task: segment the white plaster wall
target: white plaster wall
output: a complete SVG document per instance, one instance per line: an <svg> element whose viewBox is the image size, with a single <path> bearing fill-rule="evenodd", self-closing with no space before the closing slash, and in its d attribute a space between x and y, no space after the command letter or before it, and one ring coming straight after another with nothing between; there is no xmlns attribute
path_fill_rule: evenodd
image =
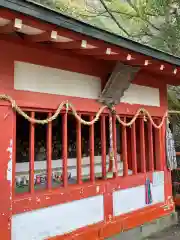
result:
<svg viewBox="0 0 180 240"><path fill-rule="evenodd" d="M59 69L42 66L28 63L15 61L14 70L14 88L17 90L23 90L35 92L54 94L69 96L80 97L84 98L97 99L100 93L101 89L101 82L100 78L93 76L63 70Z"/></svg>
<svg viewBox="0 0 180 240"><path fill-rule="evenodd" d="M146 204L145 195L145 184L140 186L139 186L122 190L120 190L113 192L113 212L114 216L117 216L123 214L140 209L148 206L150 206ZM151 184L152 199L153 201L151 205L158 203L164 202L165 201L164 190L164 181L162 181L162 178L164 178L164 172L156 172L153 177L153 181Z"/></svg>
<svg viewBox="0 0 180 240"><path fill-rule="evenodd" d="M120 100L123 102L133 104L139 104L153 106L160 106L160 96L159 89L157 88L148 87L134 84L131 84L129 88L129 89L126 90L122 99Z"/></svg>
<svg viewBox="0 0 180 240"><path fill-rule="evenodd" d="M29 212L16 215L12 216L12 240L38 240L47 239L48 237L52 237L58 235L62 235L66 233L70 232L82 227L93 224L103 221L104 217L103 197L104 196L101 195L93 197L54 206Z"/></svg>
<svg viewBox="0 0 180 240"><path fill-rule="evenodd" d="M61 95L79 97L93 99L98 99L101 91L101 82L100 78L93 76L63 70L59 69L42 66L23 62L15 61L14 70L14 88L17 90L23 90L35 92L54 94ZM154 88L133 84L132 83L126 91L121 101L126 103L135 104L139 104L153 106L160 106L160 96L158 88Z"/></svg>

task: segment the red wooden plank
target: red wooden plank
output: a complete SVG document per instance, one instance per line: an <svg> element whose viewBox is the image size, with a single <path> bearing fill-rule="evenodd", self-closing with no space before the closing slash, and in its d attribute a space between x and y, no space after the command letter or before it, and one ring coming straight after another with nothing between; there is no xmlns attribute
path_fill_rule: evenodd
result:
<svg viewBox="0 0 180 240"><path fill-rule="evenodd" d="M67 154L68 149L67 144L68 146L67 140L68 142L67 137L67 112L65 112L62 117L63 121L62 126L63 137L62 141L63 143L62 150L63 166L63 183L64 187L67 187L68 183L67 165L67 158L68 152Z"/></svg>
<svg viewBox="0 0 180 240"><path fill-rule="evenodd" d="M34 157L35 153L34 155L35 141L35 125L32 123L30 123L30 140L29 153L30 159L29 163L29 167L30 183L29 181L30 193L33 194L34 192ZM35 112L31 112L31 118L35 118Z"/></svg>
<svg viewBox="0 0 180 240"><path fill-rule="evenodd" d="M126 177L114 178L108 180L108 182L103 180L97 180L94 185L90 182L84 183L83 185L75 184L69 185L68 188L60 188L52 189L52 191L48 191L44 189L43 191L36 191L34 195L32 195L29 193L16 195L16 197L13 201L13 214L22 213L20 212L30 211L34 209L38 209L59 204L90 197L105 193L110 194L115 191L121 189L126 189L139 186L144 185L144 180L146 176L152 181L152 173L148 172L147 174L140 173L136 175L131 175ZM41 199L40 200L37 205L37 198ZM108 209L111 206L109 205Z"/></svg>
<svg viewBox="0 0 180 240"><path fill-rule="evenodd" d="M82 154L81 133L81 124L77 119L77 123L76 138L76 144L77 148L76 146L77 156L77 182L78 184L82 184L82 175L81 162ZM81 116L80 113L79 115Z"/></svg>
<svg viewBox="0 0 180 240"><path fill-rule="evenodd" d="M52 122L49 122L47 128L47 183L48 189L51 189L52 185ZM48 117L49 119L52 115L52 113L48 113Z"/></svg>
<svg viewBox="0 0 180 240"><path fill-rule="evenodd" d="M90 126L90 179L93 183L95 180L95 173L94 158L94 124ZM94 120L93 119L93 116L90 116L90 121Z"/></svg>
<svg viewBox="0 0 180 240"><path fill-rule="evenodd" d="M146 166L145 151L145 143L144 128L144 119L142 118L139 119L140 123L140 152L141 168L141 172L144 173L146 172Z"/></svg>
<svg viewBox="0 0 180 240"><path fill-rule="evenodd" d="M102 116L101 119L101 149L102 153L101 151L102 161L102 177L105 178L106 178L106 129L105 116Z"/></svg>
<svg viewBox="0 0 180 240"><path fill-rule="evenodd" d="M152 125L150 121L148 121L148 143L149 147L148 145L148 151L149 159L148 157L149 161L149 171L154 171L154 157L153 150L154 152L153 140Z"/></svg>
<svg viewBox="0 0 180 240"><path fill-rule="evenodd" d="M131 148L132 162L132 166L133 174L136 175L137 173L137 157L136 142L136 122L134 122L131 127Z"/></svg>
<svg viewBox="0 0 180 240"><path fill-rule="evenodd" d="M127 134L126 127L122 126L122 152L123 168L123 175L124 177L128 176L128 166L127 151ZM124 116L124 121L125 123L126 119Z"/></svg>

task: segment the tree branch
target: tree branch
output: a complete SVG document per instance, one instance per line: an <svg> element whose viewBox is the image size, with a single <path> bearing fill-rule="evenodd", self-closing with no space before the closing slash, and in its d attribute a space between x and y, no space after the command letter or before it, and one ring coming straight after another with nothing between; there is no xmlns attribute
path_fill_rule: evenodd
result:
<svg viewBox="0 0 180 240"><path fill-rule="evenodd" d="M128 36L130 36L128 32L123 28L114 16L108 8L105 3L104 0L100 0L100 1L104 8L114 21L118 27L120 29Z"/></svg>
<svg viewBox="0 0 180 240"><path fill-rule="evenodd" d="M127 2L130 6L136 13L138 17L147 23L156 30L159 31L160 31L162 30L158 28L148 20L144 18L139 14L139 10L138 9L131 1L132 0L127 0Z"/></svg>

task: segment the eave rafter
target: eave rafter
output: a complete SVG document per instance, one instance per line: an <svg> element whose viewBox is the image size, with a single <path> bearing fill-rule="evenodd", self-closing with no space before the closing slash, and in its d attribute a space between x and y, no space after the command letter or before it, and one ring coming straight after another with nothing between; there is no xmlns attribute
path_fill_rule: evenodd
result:
<svg viewBox="0 0 180 240"><path fill-rule="evenodd" d="M0 26L0 34L10 34L21 30L22 26L22 20L17 18L16 18L12 21L10 21L6 24L2 26Z"/></svg>
<svg viewBox="0 0 180 240"><path fill-rule="evenodd" d="M0 37L5 36L10 38L13 37L20 38L22 41L39 46L45 43L49 45L49 47L55 50L66 51L75 55L82 55L91 56L97 59L101 59L109 61L120 61L127 65L138 66L143 69L154 72L158 72L163 75L165 74L170 75L176 78L180 77L180 67L175 66L171 64L164 62L134 51L131 51L125 48L107 43L102 41L98 39L92 38L82 34L63 28L55 26L51 24L39 21L34 18L26 16L17 12L8 11L7 9L0 9Z"/></svg>

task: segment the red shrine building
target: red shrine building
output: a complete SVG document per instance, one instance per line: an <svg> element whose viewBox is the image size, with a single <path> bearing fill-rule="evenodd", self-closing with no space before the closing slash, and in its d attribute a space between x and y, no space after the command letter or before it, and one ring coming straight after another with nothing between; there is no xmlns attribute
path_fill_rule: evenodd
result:
<svg viewBox="0 0 180 240"><path fill-rule="evenodd" d="M20 0L2 0L0 4L0 111L0 187L1 191L0 204L0 235L3 240L25 240L59 239L92 240L109 239L113 236L155 220L170 216L174 213L174 203L172 197L171 173L166 166L165 138L167 103L167 84L179 85L180 79L180 59L162 52L96 28L28 2ZM40 120L49 119L45 124L35 123L34 119ZM146 115L144 111L136 112L142 108L150 114L151 118ZM106 107L109 103L116 104L112 111L111 106ZM64 102L61 110L54 116L58 108ZM131 121L129 127L125 124Z"/></svg>

